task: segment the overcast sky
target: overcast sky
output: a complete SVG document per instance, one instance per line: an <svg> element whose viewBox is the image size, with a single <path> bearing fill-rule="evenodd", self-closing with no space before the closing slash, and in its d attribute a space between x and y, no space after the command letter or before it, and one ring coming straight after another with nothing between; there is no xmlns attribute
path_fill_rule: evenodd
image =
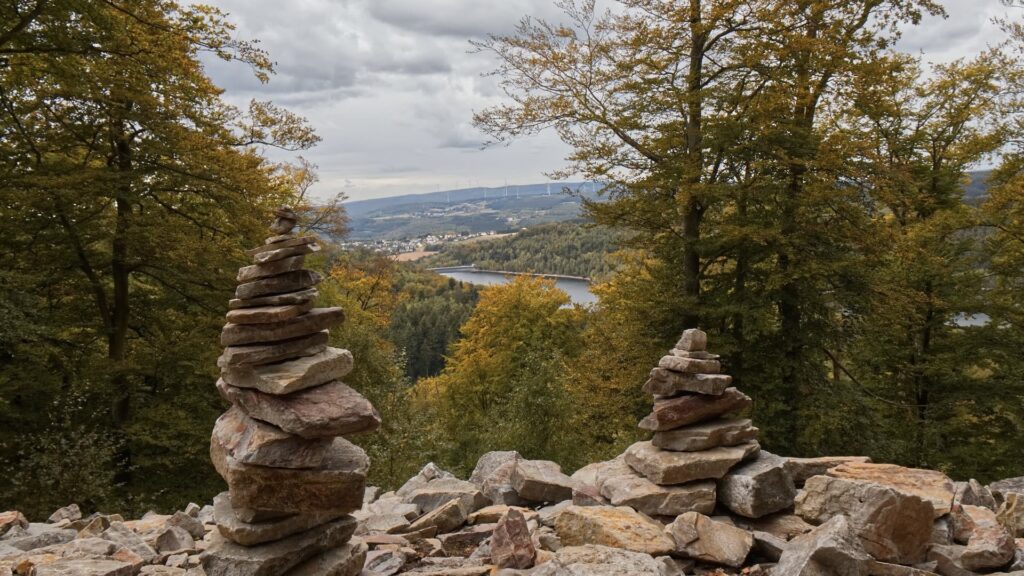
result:
<svg viewBox="0 0 1024 576"><path fill-rule="evenodd" d="M557 20L559 13L552 0L202 0L228 12L240 38L258 39L276 63L277 73L266 86L258 84L244 65L210 62L207 70L232 102L244 104L251 98L268 99L308 118L324 141L303 155L319 166L321 181L314 190L321 196L343 191L352 199L478 186L545 182L544 173L562 167L567 149L550 133L482 150L483 137L471 124L471 114L502 99L493 79L480 77L495 65L485 54L471 54L468 39L510 31L524 14ZM998 0L943 0L950 18L933 18L905 31L901 48L938 62L974 54L998 37L998 30L990 21L993 16L1024 18L1024 9L1008 9Z"/></svg>

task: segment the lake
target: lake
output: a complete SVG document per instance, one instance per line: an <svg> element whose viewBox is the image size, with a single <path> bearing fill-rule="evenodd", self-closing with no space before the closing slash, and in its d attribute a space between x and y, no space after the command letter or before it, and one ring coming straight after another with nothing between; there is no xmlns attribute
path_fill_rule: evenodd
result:
<svg viewBox="0 0 1024 576"><path fill-rule="evenodd" d="M463 282L484 286L506 284L515 276L508 276L498 273L486 271L456 270L449 271L443 270L437 270L438 274ZM589 291L589 282L584 280L561 278L556 278L555 282L557 287L568 294L573 303L584 305L596 303L598 298Z"/></svg>

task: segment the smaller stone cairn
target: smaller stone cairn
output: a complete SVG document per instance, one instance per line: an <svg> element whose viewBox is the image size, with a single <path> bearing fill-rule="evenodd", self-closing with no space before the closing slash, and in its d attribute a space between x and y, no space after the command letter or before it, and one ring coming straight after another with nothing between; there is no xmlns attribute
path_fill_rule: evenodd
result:
<svg viewBox="0 0 1024 576"><path fill-rule="evenodd" d="M663 356L642 389L654 397L653 412L641 420L639 427L654 434L652 440L635 443L625 451L625 461L635 471L659 486L693 485L723 478L735 466L758 455L760 448L757 440L758 432L749 419L730 417L731 413L745 409L751 405L751 399L731 385L732 377L722 373L718 355L707 352L707 334L699 329L687 329L669 355Z"/></svg>
<svg viewBox="0 0 1024 576"><path fill-rule="evenodd" d="M277 211L266 245L247 251L254 264L239 269L235 300L231 300L220 342L226 347L217 364L222 369L217 391L233 406L217 420L211 439L211 459L230 489L214 498L214 514L217 530L201 560L207 576L353 576L362 570L367 546L349 542L358 524L350 514L362 506L369 461L365 453L342 436L375 430L381 422L378 413L364 397L341 381L352 369L353 359L349 351L328 346L329 329L345 319L341 308L313 308L321 275L303 268L305 256L320 250L315 237L292 234L298 219L293 211L284 206Z"/></svg>

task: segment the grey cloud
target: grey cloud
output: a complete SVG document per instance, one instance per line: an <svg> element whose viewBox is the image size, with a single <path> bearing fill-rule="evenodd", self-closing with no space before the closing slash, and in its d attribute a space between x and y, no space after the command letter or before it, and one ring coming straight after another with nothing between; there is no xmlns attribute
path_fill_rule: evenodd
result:
<svg viewBox="0 0 1024 576"><path fill-rule="evenodd" d="M523 16L548 17L557 17L560 12L551 1L537 0L503 0L495 2L466 0L422 0L411 2L407 0L370 0L369 11L372 16L381 21L403 29L434 35L452 36L461 38L482 37L488 34L510 33Z"/></svg>

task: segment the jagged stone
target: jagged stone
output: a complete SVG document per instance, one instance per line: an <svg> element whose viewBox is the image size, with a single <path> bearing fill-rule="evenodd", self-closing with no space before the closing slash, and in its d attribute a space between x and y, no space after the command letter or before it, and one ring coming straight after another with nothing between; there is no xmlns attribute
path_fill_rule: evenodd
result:
<svg viewBox="0 0 1024 576"><path fill-rule="evenodd" d="M570 477L562 473L559 465L555 462L536 460L518 460L511 476L511 484L520 498L533 502L558 502L571 499L574 483Z"/></svg>
<svg viewBox="0 0 1024 576"><path fill-rule="evenodd" d="M583 507L570 505L559 514L555 522L555 529L561 542L567 546L576 546L590 544L602 545L655 555L667 554L673 550L674 546L672 539L665 534L662 525L628 507Z"/></svg>
<svg viewBox="0 0 1024 576"><path fill-rule="evenodd" d="M716 374L720 372L721 368L720 361L712 359L704 359L689 357L683 357L670 354L661 358L659 362L658 367L682 373L705 374Z"/></svg>
<svg viewBox="0 0 1024 576"><path fill-rule="evenodd" d="M664 485L682 484L698 480L721 478L731 468L740 462L757 454L759 446L755 441L731 447L721 447L702 452L672 452L659 449L649 442L637 442L628 448L625 454L625 460L632 468L655 484Z"/></svg>
<svg viewBox="0 0 1024 576"><path fill-rule="evenodd" d="M735 388L729 388L719 396L714 396L695 394L684 395L676 398L655 401L652 413L640 421L639 427L644 430L659 432L673 429L710 420L731 412L744 409L750 406L752 402L750 398Z"/></svg>
<svg viewBox="0 0 1024 576"><path fill-rule="evenodd" d="M770 562L777 562L786 548L788 544L786 540L767 532L755 531L751 533L753 540L752 554Z"/></svg>
<svg viewBox="0 0 1024 576"><path fill-rule="evenodd" d="M510 508L497 524L494 530L490 545L491 560L494 565L500 568L509 568L524 569L532 567L536 556L536 552L525 516L515 508Z"/></svg>
<svg viewBox="0 0 1024 576"><path fill-rule="evenodd" d="M2 536L13 528L28 528L29 523L26 517L19 511L14 510L0 513L0 536Z"/></svg>
<svg viewBox="0 0 1024 576"><path fill-rule="evenodd" d="M687 512L677 517L666 529L675 542L675 552L687 558L738 568L742 566L754 543L753 537L749 532L726 523L713 520L705 515L694 512Z"/></svg>
<svg viewBox="0 0 1024 576"><path fill-rule="evenodd" d="M539 517L538 513L528 508L503 505L490 505L468 515L467 520L467 524L484 524L497 523L509 510L514 509L521 513L529 521L536 521Z"/></svg>
<svg viewBox="0 0 1024 576"><path fill-rule="evenodd" d="M722 446L734 446L757 438L759 431L749 419L717 419L711 421L666 431L655 433L652 438L652 444L665 450L694 452L706 450Z"/></svg>
<svg viewBox="0 0 1024 576"><path fill-rule="evenodd" d="M248 325L227 323L224 327L221 334L221 344L225 346L236 346L281 341L309 335L342 323L344 319L344 314L341 308L314 308L304 315L271 324L254 324Z"/></svg>
<svg viewBox="0 0 1024 576"><path fill-rule="evenodd" d="M361 508L366 475L369 465L368 457L360 448L341 438L336 438L319 468L311 469L293 469L273 468L243 464L233 459L215 442L211 444L211 458L217 471L228 483L232 504L242 508L288 512L335 512L348 513Z"/></svg>
<svg viewBox="0 0 1024 576"><path fill-rule="evenodd" d="M1016 537L1024 537L1024 494L1020 494L1012 492L1009 492L1004 495L1004 500L997 512L997 521L1004 526Z"/></svg>
<svg viewBox="0 0 1024 576"><path fill-rule="evenodd" d="M340 381L336 381L284 395L269 394L252 389L234 387L219 379L216 387L224 399L238 406L250 417L272 424L286 432L306 438L324 438L372 431L380 426L380 416L370 402L357 392Z"/></svg>
<svg viewBox="0 0 1024 576"><path fill-rule="evenodd" d="M532 576L678 576L667 571L663 563L648 554L628 551L600 545L565 546L556 552L554 558L528 572Z"/></svg>
<svg viewBox="0 0 1024 576"><path fill-rule="evenodd" d="M157 551L151 546L140 536L128 527L122 522L112 522L108 528L101 533L100 538L124 547L137 555L145 562L150 563L157 555Z"/></svg>
<svg viewBox="0 0 1024 576"><path fill-rule="evenodd" d="M952 540L960 544L966 544L975 530L982 527L993 526L999 524L996 514L987 508L969 505L954 505L949 517L950 529Z"/></svg>
<svg viewBox="0 0 1024 576"><path fill-rule="evenodd" d="M999 505L1005 500L1005 495L1009 493L1015 493L1024 495L1024 476L1019 477L1003 479L989 484L988 487L994 496Z"/></svg>
<svg viewBox="0 0 1024 576"><path fill-rule="evenodd" d="M677 342L674 348L680 350L691 352L706 350L707 344L707 335L704 331L694 328L684 330L680 338Z"/></svg>
<svg viewBox="0 0 1024 576"><path fill-rule="evenodd" d="M324 330L307 336L262 345L232 346L225 348L218 360L218 367L223 368L234 366L267 364L299 357L310 356L317 354L326 349L330 331Z"/></svg>
<svg viewBox="0 0 1024 576"><path fill-rule="evenodd" d="M281 468L314 468L320 466L333 441L331 438L307 439L287 433L274 426L249 417L238 406L233 406L218 419L214 427L211 442L216 442L231 457L240 463Z"/></svg>
<svg viewBox="0 0 1024 576"><path fill-rule="evenodd" d="M724 374L693 374L677 372L663 368L657 367L651 370L649 378L642 388L643 392L657 396L674 396L682 392L689 392L710 395L720 395L731 385L732 377Z"/></svg>
<svg viewBox="0 0 1024 576"><path fill-rule="evenodd" d="M891 464L882 464L850 462L839 465L828 470L827 474L832 477L873 482L890 487L901 492L916 495L930 502L933 506L935 519L950 512L954 495L953 481L941 472L930 470L908 468Z"/></svg>
<svg viewBox="0 0 1024 576"><path fill-rule="evenodd" d="M226 320L231 323L238 324L263 324L287 320L309 312L315 303L312 299L304 303L292 305L266 306L243 308L231 310L226 314Z"/></svg>
<svg viewBox="0 0 1024 576"><path fill-rule="evenodd" d="M361 573L366 559L367 547L364 543L348 542L341 546L320 553L305 561L288 571L284 576L356 576Z"/></svg>
<svg viewBox="0 0 1024 576"><path fill-rule="evenodd" d="M79 536L79 532L74 529L67 529L44 523L30 523L24 527L19 524L9 529L4 536L3 543L14 548L25 551L61 543L69 542ZM98 529L97 534L102 531Z"/></svg>
<svg viewBox="0 0 1024 576"><path fill-rule="evenodd" d="M222 377L226 383L236 387L256 389L267 394L283 395L324 384L333 380L337 380L349 374L353 366L353 357L348 350L328 347L317 354L277 363L257 366L243 366L229 367L222 370Z"/></svg>
<svg viewBox="0 0 1024 576"><path fill-rule="evenodd" d="M63 520L74 521L82 518L82 514L78 504L73 503L69 505L58 509L51 514L47 520L48 523L56 523ZM0 535L4 532L4 528L0 528Z"/></svg>
<svg viewBox="0 0 1024 576"><path fill-rule="evenodd" d="M245 250L245 254L251 257L256 255L281 249L310 244L318 242L318 237L311 235L307 236L278 239L273 242L268 238L264 245L254 248Z"/></svg>
<svg viewBox="0 0 1024 576"><path fill-rule="evenodd" d="M451 500L414 521L408 528L406 533L413 533L428 529L435 529L437 533L444 533L454 531L464 524L466 520L466 512L462 507L460 500Z"/></svg>
<svg viewBox="0 0 1024 576"><path fill-rule="evenodd" d="M1002 526L997 524L977 527L972 533L966 548L961 557L961 565L966 569L976 571L992 570L1006 566L1013 560L1016 548L1013 536Z"/></svg>
<svg viewBox="0 0 1024 576"><path fill-rule="evenodd" d="M380 550L373 550L368 552L365 560L364 569L365 576L392 576L400 571L405 565L407 561L407 555L399 550L385 549Z"/></svg>
<svg viewBox="0 0 1024 576"><path fill-rule="evenodd" d="M246 300L277 294L296 292L315 286L322 281L322 276L315 271L307 270L298 270L256 280L238 285L235 292L236 299Z"/></svg>
<svg viewBox="0 0 1024 576"><path fill-rule="evenodd" d="M787 458L786 467L797 487L801 487L808 478L819 475L823 475L830 469L842 464L855 463L870 463L871 459L867 457L852 456L826 457L804 458Z"/></svg>
<svg viewBox="0 0 1024 576"><path fill-rule="evenodd" d="M183 528L178 526L169 526L156 538L155 545L156 550L162 554L170 554L185 551L191 551L195 550L195 541L191 534Z"/></svg>
<svg viewBox="0 0 1024 576"><path fill-rule="evenodd" d="M577 483L574 487L571 501L574 505L583 506L593 506L608 505L609 503L606 498L601 495L597 488L587 485Z"/></svg>
<svg viewBox="0 0 1024 576"><path fill-rule="evenodd" d="M133 576L137 569L129 563L108 559L62 559L54 562L33 567L31 572L31 576Z"/></svg>
<svg viewBox="0 0 1024 576"><path fill-rule="evenodd" d="M246 266L239 269L236 279L239 283L243 283L288 272L301 270L304 264L305 256L300 255L275 261L267 264Z"/></svg>
<svg viewBox="0 0 1024 576"><path fill-rule="evenodd" d="M491 451L480 456L468 481L482 488L485 481L501 466L509 462L514 462L519 460L523 457L516 451Z"/></svg>
<svg viewBox="0 0 1024 576"><path fill-rule="evenodd" d="M650 516L676 516L685 512L694 511L710 514L714 508L716 499L716 487L714 481L700 481L674 486L660 486L652 482L632 469L620 456L597 473L596 482L601 495L608 499L613 506L628 506Z"/></svg>
<svg viewBox="0 0 1024 576"><path fill-rule="evenodd" d="M481 490L485 497L495 504L502 504L512 506L517 506L526 504L526 500L520 498L512 483L512 476L517 466L518 460L514 460L506 462L495 469L487 478L483 483Z"/></svg>
<svg viewBox="0 0 1024 576"><path fill-rule="evenodd" d="M444 555L451 557L459 556L468 558L483 541L492 536L497 524L478 524L450 533L437 535Z"/></svg>
<svg viewBox="0 0 1024 576"><path fill-rule="evenodd" d="M718 483L718 500L732 512L746 517L759 518L791 507L797 493L791 477L785 469L786 459L761 450L756 457L733 468Z"/></svg>
<svg viewBox="0 0 1024 576"><path fill-rule="evenodd" d="M225 538L219 532L213 532L209 537L209 546L201 556L202 565L207 576L280 576L293 567L321 552L341 546L351 537L355 528L355 523L346 518L313 529L262 545L249 547L238 545Z"/></svg>
<svg viewBox="0 0 1024 576"><path fill-rule="evenodd" d="M426 513L451 500L460 500L467 513L475 511L491 503L481 492L475 484L454 478L440 478L428 482L423 486L414 490L404 498L405 501L416 505Z"/></svg>
<svg viewBox="0 0 1024 576"><path fill-rule="evenodd" d="M228 306L230 310L258 307L293 305L301 305L311 301L315 301L318 296L318 292L314 287L299 291L281 294L270 295L256 298L246 299L231 299Z"/></svg>
<svg viewBox="0 0 1024 576"><path fill-rule="evenodd" d="M343 514L336 512L313 512L293 515L280 519L255 523L245 522L238 518L233 507L228 493L224 492L214 497L214 517L218 530L222 536L242 546L253 546L281 539L341 518ZM355 523L355 518L346 517L338 521Z"/></svg>
<svg viewBox="0 0 1024 576"><path fill-rule="evenodd" d="M838 515L806 534L799 536L788 543L772 573L788 576L868 576L867 567L871 559L861 546L849 520L846 516Z"/></svg>
<svg viewBox="0 0 1024 576"><path fill-rule="evenodd" d="M429 462L414 476L405 482L395 493L396 496L405 497L433 480L445 478L453 479L457 478L452 474L442 469L432 462Z"/></svg>
<svg viewBox="0 0 1024 576"><path fill-rule="evenodd" d="M853 480L824 476L815 476L807 481L795 500L797 514L811 523L821 523L840 515L847 516L854 531L861 541L863 548L878 560L902 564L912 564L923 561L932 532L933 512L931 504L916 495L898 491L890 487L866 481Z"/></svg>
<svg viewBox="0 0 1024 576"><path fill-rule="evenodd" d="M405 516L397 514L385 514L381 515L371 515L361 522L358 530L360 534L386 533L393 534L405 532L409 527L411 523Z"/></svg>
<svg viewBox="0 0 1024 576"><path fill-rule="evenodd" d="M955 487L953 505L968 505L981 506L994 511L999 508L991 491L988 487L981 485L976 479L971 479L966 482L958 482L954 483Z"/></svg>

